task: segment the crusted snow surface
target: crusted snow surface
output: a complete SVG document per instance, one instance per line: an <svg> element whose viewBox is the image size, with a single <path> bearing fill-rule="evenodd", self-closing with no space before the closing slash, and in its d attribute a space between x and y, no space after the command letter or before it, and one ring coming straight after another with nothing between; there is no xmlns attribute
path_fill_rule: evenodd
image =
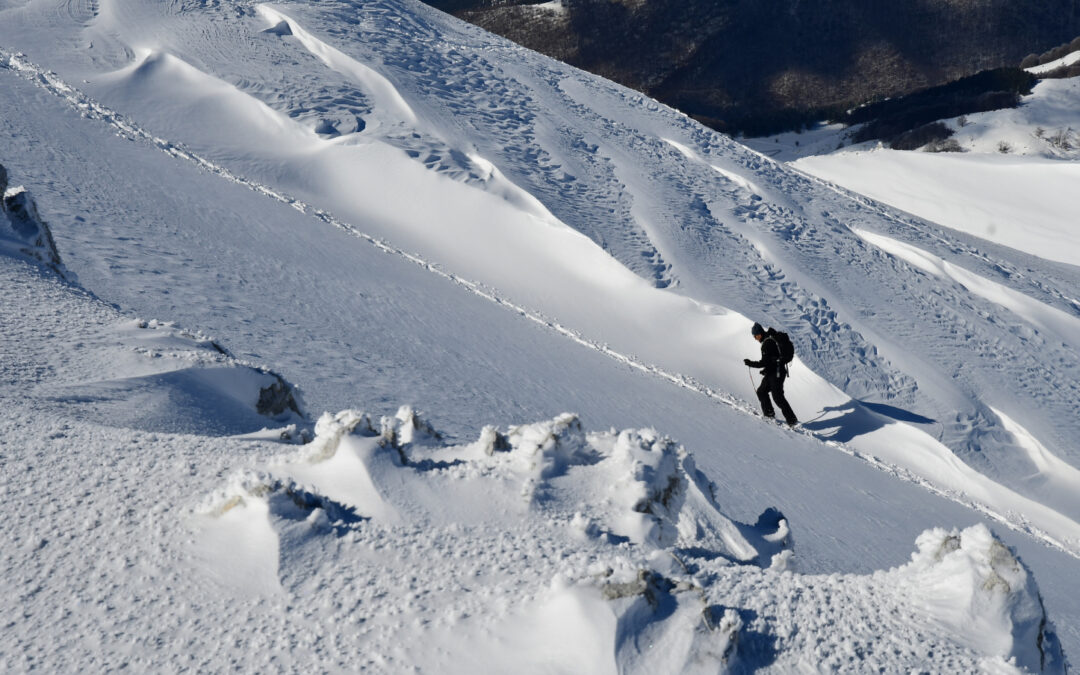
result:
<svg viewBox="0 0 1080 675"><path fill-rule="evenodd" d="M474 672L786 672L800 668L993 670L1012 672L1045 658L1044 672L1062 671L1053 625L1042 612L1035 581L1015 556L985 529L928 532L918 541L914 564L880 574L800 574L796 524L769 507L751 525L724 514L725 493L700 471L688 450L653 429L590 432L574 414L530 424L482 428L473 442L453 443L410 405L381 416L350 410L319 416L310 442L296 446L296 427L227 436L235 417L230 407L201 408L205 422L189 435L154 429L155 409L130 404L124 424L111 411L90 416L80 403L56 395L90 378L220 367L223 346L163 322L130 320L35 261L0 257L0 276L9 300L0 309L5 328L0 439L5 463L0 492L16 508L6 511L5 544L0 550L0 589L19 606L0 639L0 665L6 672L100 670L334 670ZM167 395L172 384L152 377L140 388ZM717 452L740 440L718 440Z"/></svg>
<svg viewBox="0 0 1080 675"><path fill-rule="evenodd" d="M871 575L803 575L796 572L789 525L780 513L766 513L756 525L735 522L722 514L712 484L696 470L690 453L651 429L587 433L573 414L505 430L485 427L477 441L461 445L442 445L430 425L408 408L378 420L354 410L321 417L314 443L238 474L195 509L191 525L201 573L218 580L247 579L226 584L264 598L283 594L316 609L312 628L334 625L335 639L364 657L354 663L379 668L514 670L518 672L740 672L744 669L783 672L796 668L899 671L933 662L944 671L978 670L1063 672L1064 661L1032 577L1011 551L981 525L962 531L930 530L919 537L911 563Z"/></svg>

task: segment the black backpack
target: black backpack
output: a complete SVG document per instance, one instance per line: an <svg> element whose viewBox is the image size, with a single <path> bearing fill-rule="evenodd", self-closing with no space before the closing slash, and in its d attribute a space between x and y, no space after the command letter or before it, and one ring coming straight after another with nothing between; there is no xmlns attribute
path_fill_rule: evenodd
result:
<svg viewBox="0 0 1080 675"><path fill-rule="evenodd" d="M777 344L780 354L780 363L785 366L792 361L794 357L794 346L786 332L776 331L770 328L770 335Z"/></svg>

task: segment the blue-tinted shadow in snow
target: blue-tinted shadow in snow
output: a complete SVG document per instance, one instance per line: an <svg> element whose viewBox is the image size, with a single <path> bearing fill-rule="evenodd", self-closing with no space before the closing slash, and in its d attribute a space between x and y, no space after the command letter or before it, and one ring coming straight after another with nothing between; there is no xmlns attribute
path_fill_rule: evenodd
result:
<svg viewBox="0 0 1080 675"><path fill-rule="evenodd" d="M727 559L736 564L758 566L766 569L771 565L773 557L778 553L793 546L791 534L784 515L777 509L771 507L763 511L755 524L751 525L736 521L732 521L741 534L758 552L758 556L752 560L744 561L725 556L722 552L703 547L681 547L675 549L676 555L689 567L695 567L693 559L710 561L722 558Z"/></svg>
<svg viewBox="0 0 1080 675"><path fill-rule="evenodd" d="M751 609L731 608L738 614L743 626L739 632L737 654L728 672L738 674L756 672L773 664L778 656L777 639L775 635L753 631L749 627L757 621L758 613ZM721 605L711 605L704 610L710 625L718 625L728 608Z"/></svg>
<svg viewBox="0 0 1080 675"><path fill-rule="evenodd" d="M288 414L276 418L260 415L256 409L259 393L258 385L245 387L249 400L238 399L234 390L226 385L239 375L255 376L250 369L223 367L191 368L149 375L59 387L42 401L61 405L80 419L111 426L161 433L178 433L209 436L225 436L251 433L267 427L299 420L299 416Z"/></svg>
<svg viewBox="0 0 1080 675"><path fill-rule="evenodd" d="M271 492L267 498L272 525L278 536L278 575L283 587L295 592L321 575L316 571L334 564L339 539L368 520L351 507L319 494L310 492L294 484L271 486Z"/></svg>
<svg viewBox="0 0 1080 675"><path fill-rule="evenodd" d="M935 424L935 420L896 407L883 404L859 402L854 399L843 405L826 407L820 412L819 417L829 413L843 413L827 419L809 421L802 424L803 428L824 439L845 443L857 437L877 430L889 424L900 422L916 424Z"/></svg>

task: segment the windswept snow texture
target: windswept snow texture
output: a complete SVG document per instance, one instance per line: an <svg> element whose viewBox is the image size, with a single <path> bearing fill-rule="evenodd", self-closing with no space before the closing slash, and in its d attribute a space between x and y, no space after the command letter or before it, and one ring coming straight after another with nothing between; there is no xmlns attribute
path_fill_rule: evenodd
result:
<svg viewBox="0 0 1080 675"><path fill-rule="evenodd" d="M951 673L987 669L1063 672L1064 660L1030 573L985 526L923 532L909 564L872 575L805 576L787 571L792 531L783 515L770 509L753 525L734 522L722 513L714 485L697 469L691 454L650 429L588 433L573 414L503 432L487 426L475 443L446 447L428 423L407 407L377 423L356 410L321 417L312 444L235 477L199 508L193 524L201 572L253 597L271 598L283 592L329 610L319 614L361 668L488 671L614 673L788 671L813 663L815 669L908 670L930 662ZM376 609L359 622L357 613L374 601ZM312 575L328 582L312 586Z"/></svg>
<svg viewBox="0 0 1080 675"><path fill-rule="evenodd" d="M865 575L903 560L922 531L990 523L1036 574L1066 651L1080 649L1080 445L1080 362L1073 326L1080 318L1080 269L908 216L787 168L631 91L548 60L409 0L323 1L295 4L130 0L78 3L0 2L0 129L10 181L29 186L75 286L67 286L5 244L2 269L21 294L5 305L6 438L27 438L13 450L4 490L66 503L66 490L87 496L87 524L138 507L155 528L147 579L175 580L188 562L243 598L235 607L206 595L165 613L166 644L183 645L193 667L223 667L228 644L279 668L352 668L336 654L370 654L372 669L440 664L447 652L480 660L483 627L457 642L449 626L479 614L517 617L518 637L490 649L493 661L577 638L591 666L645 671L747 660L751 666L925 668L945 652L959 670L1029 665L1033 592L1021 563L998 554L987 531L963 529L958 567L975 585L1006 579L1006 594L929 608L855 585L776 586L785 565L801 573ZM86 606L64 616L61 596L107 608L117 595L68 554L84 535L69 531L56 547L20 512L4 578L33 615L17 627L15 668L121 665ZM265 363L301 388L310 410L393 409L403 402L440 413L443 434L419 427L336 422L360 449L329 477L310 461L273 461L271 437L304 438L301 401L290 407L284 380L252 365ZM743 357L757 357L752 321L788 330L798 350L787 391L803 427L793 432L760 421ZM546 592L565 555L587 558L601 543L632 562L603 603L572 574ZM194 552L179 547L188 526L178 515L249 454L256 473L238 480ZM651 552L677 549L702 559L697 589L746 588L745 602L720 601L676 592L684 572L641 566ZM461 560L466 569L498 551L499 566L470 580L456 568L436 590L400 575L402 566ZM129 458L114 447L140 443L135 465L146 471L130 507L96 491ZM533 419L553 422L488 433L492 455L448 457L486 425ZM145 620L140 597L171 603L185 595L142 580L122 605L132 623ZM772 516L747 529L770 506L798 525L793 556L756 530L780 527ZM969 602L987 613L994 649L966 634L955 608ZM206 613L222 618L211 651L183 642ZM697 463L722 489L712 496L665 434L699 450ZM365 566L327 563L354 560L358 536L385 577L363 590ZM131 323L148 315L218 336L227 353L172 326ZM572 552L557 535L533 537L567 519L586 536ZM832 625L854 618L814 652L811 616ZM589 435L562 411L573 410L598 428L659 430ZM63 631L75 648L56 655L37 636ZM506 508L479 515L467 501L488 492ZM39 552L72 578L56 583L32 561ZM664 664L640 646L652 639L676 642ZM87 487L48 479L90 465ZM537 584L518 602L517 562ZM891 662L881 643L895 633L906 645ZM126 560L102 540L90 559ZM134 515L109 520L132 542ZM957 631L927 638L926 619ZM613 459L633 467L618 477L603 472ZM311 451L329 448L327 421ZM574 439L547 451L543 438ZM731 568L752 575L720 583ZM54 316L49 303L77 303ZM845 600L825 610L818 597Z"/></svg>

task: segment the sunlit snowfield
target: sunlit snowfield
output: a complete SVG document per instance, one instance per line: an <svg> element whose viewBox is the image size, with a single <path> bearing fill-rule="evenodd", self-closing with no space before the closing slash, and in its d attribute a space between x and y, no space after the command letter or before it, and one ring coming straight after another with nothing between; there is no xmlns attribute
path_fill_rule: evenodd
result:
<svg viewBox="0 0 1080 675"><path fill-rule="evenodd" d="M1080 509L1077 267L1064 259L915 219L786 168L639 95L538 56L414 3L0 2L0 164L34 195L63 263L57 272L28 257L36 249L8 212L3 219L3 476L9 544L1 549L4 592L21 606L0 641L6 669L318 669L645 672L739 669L1062 670L1064 654L1080 650ZM789 331L799 353L787 389L803 427L789 431L759 418L743 356L755 357L754 320ZM297 384L296 408L258 414L263 390Z"/></svg>

